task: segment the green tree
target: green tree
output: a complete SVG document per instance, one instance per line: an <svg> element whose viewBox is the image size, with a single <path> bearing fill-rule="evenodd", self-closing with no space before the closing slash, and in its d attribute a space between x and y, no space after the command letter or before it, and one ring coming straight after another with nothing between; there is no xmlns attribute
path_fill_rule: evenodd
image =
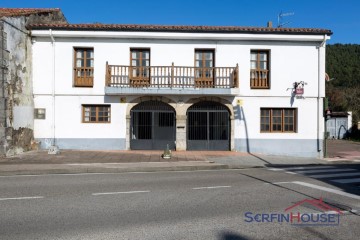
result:
<svg viewBox="0 0 360 240"><path fill-rule="evenodd" d="M329 99L329 107L334 111L353 111L353 122L354 124L360 121L360 45L356 44L335 44L333 45L327 45L326 52L326 71L330 77L335 80L326 83L326 95Z"/></svg>

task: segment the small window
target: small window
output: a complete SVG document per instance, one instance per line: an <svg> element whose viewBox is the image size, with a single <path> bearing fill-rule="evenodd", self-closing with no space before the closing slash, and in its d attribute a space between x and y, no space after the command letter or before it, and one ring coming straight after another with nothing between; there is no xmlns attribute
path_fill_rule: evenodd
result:
<svg viewBox="0 0 360 240"><path fill-rule="evenodd" d="M292 109L272 108L261 108L260 113L260 131L263 132L296 132L296 109Z"/></svg>
<svg viewBox="0 0 360 240"><path fill-rule="evenodd" d="M74 51L74 86L77 87L93 87L94 65L94 52L93 48L75 48Z"/></svg>
<svg viewBox="0 0 360 240"><path fill-rule="evenodd" d="M111 121L111 116L110 109L111 109L110 105L84 105L82 106L83 110L83 114L82 119L83 123L110 123Z"/></svg>
<svg viewBox="0 0 360 240"><path fill-rule="evenodd" d="M250 87L253 89L269 89L270 87L269 73L270 73L269 65L269 61L270 55L268 50L253 50L251 51L250 60Z"/></svg>
<svg viewBox="0 0 360 240"><path fill-rule="evenodd" d="M37 119L45 119L46 117L46 109L44 108L35 108L34 111L34 118Z"/></svg>

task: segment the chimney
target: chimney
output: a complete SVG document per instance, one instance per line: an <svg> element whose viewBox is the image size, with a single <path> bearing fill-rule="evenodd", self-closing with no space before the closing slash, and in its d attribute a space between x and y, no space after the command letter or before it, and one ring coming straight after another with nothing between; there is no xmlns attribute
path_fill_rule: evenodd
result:
<svg viewBox="0 0 360 240"><path fill-rule="evenodd" d="M273 21L268 21L267 26L268 28L272 28L273 27L272 22Z"/></svg>

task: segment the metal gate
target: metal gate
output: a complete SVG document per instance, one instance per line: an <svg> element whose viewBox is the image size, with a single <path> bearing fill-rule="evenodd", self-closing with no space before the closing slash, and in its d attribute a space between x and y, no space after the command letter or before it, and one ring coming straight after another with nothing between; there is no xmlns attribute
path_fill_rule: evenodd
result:
<svg viewBox="0 0 360 240"><path fill-rule="evenodd" d="M131 127L130 148L134 150L162 150L166 149L168 143L170 149L175 149L175 111L172 107L165 103L158 101L147 101L137 104L131 111Z"/></svg>
<svg viewBox="0 0 360 240"><path fill-rule="evenodd" d="M344 139L346 136L348 128L348 121L347 117L337 118L335 117L328 120L327 121L327 132L329 133L328 138L333 139Z"/></svg>
<svg viewBox="0 0 360 240"><path fill-rule="evenodd" d="M230 142L229 135L230 131L229 120L229 112L226 106L216 102L205 101L195 104L188 109L187 116L187 150L230 150Z"/></svg>

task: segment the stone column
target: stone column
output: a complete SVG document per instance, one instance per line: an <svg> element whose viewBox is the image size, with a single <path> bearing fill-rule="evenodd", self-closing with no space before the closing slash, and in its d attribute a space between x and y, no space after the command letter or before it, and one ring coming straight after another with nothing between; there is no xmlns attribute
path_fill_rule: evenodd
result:
<svg viewBox="0 0 360 240"><path fill-rule="evenodd" d="M235 151L235 119L234 115L231 115L230 118L230 149L231 151Z"/></svg>
<svg viewBox="0 0 360 240"><path fill-rule="evenodd" d="M187 119L186 115L177 115L176 118L176 150L179 151L185 151L186 149L186 119Z"/></svg>
<svg viewBox="0 0 360 240"><path fill-rule="evenodd" d="M186 124L187 116L185 115L177 115L176 118L176 150L179 151L185 151L187 147L186 142Z"/></svg>
<svg viewBox="0 0 360 240"><path fill-rule="evenodd" d="M130 150L130 139L131 135L130 137L131 132L130 129L131 119L131 115L126 115L126 137L125 148L126 150Z"/></svg>

